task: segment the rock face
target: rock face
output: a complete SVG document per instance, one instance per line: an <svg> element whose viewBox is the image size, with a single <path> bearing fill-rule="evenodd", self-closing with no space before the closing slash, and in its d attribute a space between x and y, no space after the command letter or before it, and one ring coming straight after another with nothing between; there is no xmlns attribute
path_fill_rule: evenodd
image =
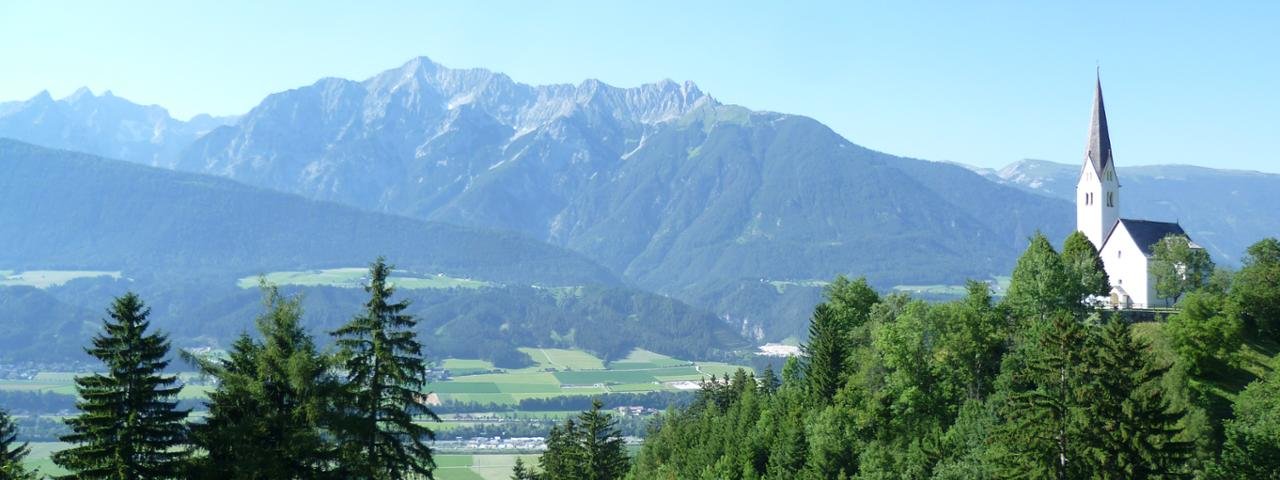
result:
<svg viewBox="0 0 1280 480"><path fill-rule="evenodd" d="M179 152L197 138L218 126L233 123L236 117L215 117L199 115L186 122L172 118L163 107L139 105L114 95L109 91L97 96L84 87L64 99L55 100L45 91L26 101L0 103L0 136L44 146L78 151L155 166L171 167Z"/></svg>
<svg viewBox="0 0 1280 480"><path fill-rule="evenodd" d="M727 295L755 290L768 281L827 279L840 273L868 276L879 284L953 282L1007 272L1028 235L1038 228L1060 238L1070 227L1070 204L994 184L958 166L893 157L854 145L813 119L723 105L691 84L667 81L626 89L591 80L575 85L530 86L486 70L451 70L421 58L361 82L333 78L270 96L233 126L219 127L184 150L177 168L226 176L253 184L382 211L467 225L513 230L585 253L642 286L691 300L733 317L750 316L725 301ZM793 309L763 315L806 317L817 288Z"/></svg>

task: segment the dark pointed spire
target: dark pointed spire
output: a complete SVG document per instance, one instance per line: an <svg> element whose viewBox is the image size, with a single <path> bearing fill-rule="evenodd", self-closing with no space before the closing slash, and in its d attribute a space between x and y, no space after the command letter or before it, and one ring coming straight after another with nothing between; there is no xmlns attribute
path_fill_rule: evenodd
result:
<svg viewBox="0 0 1280 480"><path fill-rule="evenodd" d="M1105 168L1112 162L1112 153L1099 74L1096 83L1096 88L1088 140L1086 148L1086 162L1095 169L1095 173L1100 176Z"/></svg>

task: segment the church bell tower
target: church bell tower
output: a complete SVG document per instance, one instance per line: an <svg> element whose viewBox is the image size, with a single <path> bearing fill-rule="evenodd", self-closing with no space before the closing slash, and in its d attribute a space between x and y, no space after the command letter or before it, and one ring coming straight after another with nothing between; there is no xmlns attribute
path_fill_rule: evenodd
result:
<svg viewBox="0 0 1280 480"><path fill-rule="evenodd" d="M1098 249L1102 247L1119 217L1119 183L1116 175L1106 117L1101 86L1099 78L1096 84L1095 96L1084 161L1077 186L1077 229L1086 235Z"/></svg>

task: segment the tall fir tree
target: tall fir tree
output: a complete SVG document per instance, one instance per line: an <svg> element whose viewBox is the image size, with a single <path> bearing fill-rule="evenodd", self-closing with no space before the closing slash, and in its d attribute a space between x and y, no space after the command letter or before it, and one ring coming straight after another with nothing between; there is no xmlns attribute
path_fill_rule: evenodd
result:
<svg viewBox="0 0 1280 480"><path fill-rule="evenodd" d="M5 410L0 409L0 479L7 480L25 480L36 477L24 467L23 461L30 452L29 443L17 441L17 427L12 418Z"/></svg>
<svg viewBox="0 0 1280 480"><path fill-rule="evenodd" d="M825 404L829 403L843 383L845 378L850 346L843 324L835 307L825 303L816 307L810 323L808 342L801 347L804 354L804 376L809 388L811 400Z"/></svg>
<svg viewBox="0 0 1280 480"><path fill-rule="evenodd" d="M517 457L515 464L513 467L511 480L539 480L540 476L530 468L526 466L521 458Z"/></svg>
<svg viewBox="0 0 1280 480"><path fill-rule="evenodd" d="M1173 410L1167 401L1161 380L1168 367L1157 366L1149 356L1147 345L1133 337L1127 324L1114 315L1094 338L1087 360L1091 382L1086 388L1088 401L1084 403L1088 449L1087 461L1091 462L1092 477L1102 479L1130 479L1177 478L1186 473L1182 471L1192 445L1177 439L1182 412Z"/></svg>
<svg viewBox="0 0 1280 480"><path fill-rule="evenodd" d="M331 361L317 351L312 337L302 329L300 298L283 298L276 287L263 284L265 311L256 321L261 340L243 336L235 342L226 360L192 359L203 373L217 379L217 388L208 395L209 414L204 422L193 427L193 443L206 453L195 462L198 467L192 475L212 479L309 479L342 478L334 468L336 447L331 440L339 384L331 372Z"/></svg>
<svg viewBox="0 0 1280 480"><path fill-rule="evenodd" d="M104 363L107 372L75 378L80 415L64 420L73 432L61 438L75 446L54 454L53 461L72 473L63 478L86 479L137 480L181 478L186 454L180 447L186 440L185 418L189 412L177 409L176 396L180 390L176 377L160 373L167 367L169 344L165 336L158 333L148 333L150 311L136 294L129 293L113 301L103 332L94 337L88 353Z"/></svg>
<svg viewBox="0 0 1280 480"><path fill-rule="evenodd" d="M561 426L553 427L548 437L546 452L539 459L542 472L537 477L551 479L606 480L622 479L627 474L629 463L621 433L617 427L617 421L609 414L602 411L602 401L594 399L590 410L583 412L575 419L569 419Z"/></svg>
<svg viewBox="0 0 1280 480"><path fill-rule="evenodd" d="M1002 368L1007 396L1001 399L999 413L1004 421L999 430L996 440L1007 454L1001 459L1002 475L1012 478L1049 478L1060 480L1079 477L1087 466L1080 458L1082 451L1082 394L1086 371L1084 347L1088 339L1084 326L1075 316L1064 309L1050 315L1047 324L1036 329L1035 342L1028 342L1006 360Z"/></svg>
<svg viewBox="0 0 1280 480"><path fill-rule="evenodd" d="M416 319L405 313L409 301L391 302L394 289L388 280L393 269L380 256L370 267L368 285L364 288L370 296L363 313L332 333L341 352L351 399L350 416L344 423L344 438L347 449L344 461L351 469L350 476L363 479L399 479L414 475L431 477L435 466L432 450L428 444L434 437L433 430L415 421L419 417L440 421L424 402L427 366L421 343L416 338Z"/></svg>

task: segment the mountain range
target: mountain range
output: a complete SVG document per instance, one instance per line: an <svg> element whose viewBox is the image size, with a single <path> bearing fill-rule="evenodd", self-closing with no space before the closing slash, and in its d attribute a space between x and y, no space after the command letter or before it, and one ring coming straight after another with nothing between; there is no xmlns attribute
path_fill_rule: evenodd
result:
<svg viewBox="0 0 1280 480"><path fill-rule="evenodd" d="M606 358L619 358L637 346L685 358L715 358L746 343L734 328L705 310L631 287L607 269L577 253L517 234L378 213L241 184L230 179L157 168L0 139L0 258L0 274L38 270L117 272L114 276L82 278L44 288L0 286L0 361L76 354L96 328L96 316L113 296L132 289L152 301L155 324L172 335L179 347L224 345L250 326L260 306L256 290L240 288L237 280L275 271L303 271L363 265L382 254L402 271L484 281L483 288L405 289L399 294L412 300L434 354L486 358L508 366L528 362L517 346L556 346L586 348ZM363 291L350 288L305 288L309 325L321 334L343 323L361 307Z"/></svg>
<svg viewBox="0 0 1280 480"><path fill-rule="evenodd" d="M1249 171L1217 169L1186 165L1153 165L1143 166L1118 167L1117 174L1121 184L1120 205L1122 217L1179 222L1194 240L1208 249L1216 261L1237 267L1246 248L1259 239L1280 235L1280 175ZM1050 197L1074 201L1075 187L1080 171L1080 166L1037 160L1021 160L1000 169L977 170L994 181Z"/></svg>
<svg viewBox="0 0 1280 480"><path fill-rule="evenodd" d="M118 127L151 107L122 108L87 120L68 112L82 111L63 105L58 125L96 125L84 134L48 134L49 124L30 121L49 98L0 105L0 136L230 179L250 185L392 215L491 231L504 231L575 252L616 275L622 283L667 295L706 309L760 340L800 334L823 283L838 274L865 275L877 286L949 284L1007 274L1030 234L1038 230L1059 241L1075 226L1071 197L1048 185L1061 182L1060 173L1040 177L1029 163L1006 173L895 156L857 146L814 119L723 104L691 83L661 82L622 89L591 79L575 85L529 85L485 69L452 69L418 58L365 80L329 79L271 95L241 117L175 123L168 131L208 131L152 137L145 151ZM1199 241L1209 242L1215 255L1230 261L1259 236L1275 234L1280 221L1269 212L1226 220L1216 208L1177 198L1167 175L1152 175L1147 183L1121 169L1126 215L1176 216ZM1236 182L1240 203L1268 194L1269 175L1256 182ZM1178 205L1178 209L1148 210L1138 205ZM1197 180L1220 172L1186 172Z"/></svg>

